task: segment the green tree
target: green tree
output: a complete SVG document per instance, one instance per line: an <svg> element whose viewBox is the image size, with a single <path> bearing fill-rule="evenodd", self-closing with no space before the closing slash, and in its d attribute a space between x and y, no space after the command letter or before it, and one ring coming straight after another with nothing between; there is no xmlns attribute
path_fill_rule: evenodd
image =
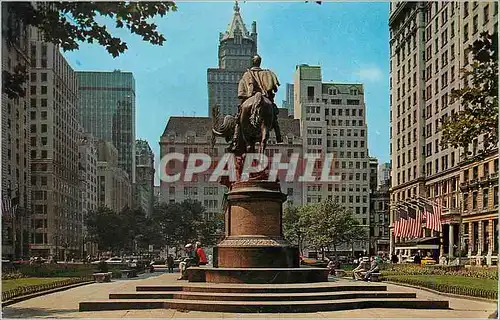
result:
<svg viewBox="0 0 500 320"><path fill-rule="evenodd" d="M168 247L177 247L179 244L179 238L178 234L180 230L181 209L178 203L161 203L156 206L153 209L152 217L151 217L153 228L157 230L160 234L161 240L162 245L166 245Z"/></svg>
<svg viewBox="0 0 500 320"><path fill-rule="evenodd" d="M303 220L300 219L300 208L296 206L290 206L286 207L283 213L282 223L283 231L285 239L298 246L300 254L302 254L303 246L305 238L305 226L302 225Z"/></svg>
<svg viewBox="0 0 500 320"><path fill-rule="evenodd" d="M117 251L122 250L127 238L127 233L122 218L112 210L106 207L102 207L94 211L89 212L85 218L85 222L90 239L94 242L98 244L100 250Z"/></svg>
<svg viewBox="0 0 500 320"><path fill-rule="evenodd" d="M472 54L472 62L469 67L463 68L461 72L467 84L464 88L452 91L452 102L458 100L461 106L460 110L444 120L441 127L442 133L441 145L456 148L462 147L468 156L471 152L467 148L473 140L483 136L483 147L478 151L478 156L484 156L497 147L498 138L498 34L491 35L486 32L481 34L480 38L473 43L468 49Z"/></svg>
<svg viewBox="0 0 500 320"><path fill-rule="evenodd" d="M128 49L127 43L112 34L109 30L107 24L112 22L116 28L126 28L133 34L140 36L143 40L155 45L162 45L166 39L157 29L153 19L157 17L163 17L170 11L176 11L176 4L172 1L149 2L37 2L35 6L32 2L15 2L2 3L10 15L6 30L3 30L3 35L6 39L9 46L19 41L21 26L36 27L42 34L45 41L58 45L65 51L78 50L80 42L97 43L104 47L113 57L117 57ZM19 77L20 65L13 74L3 70L3 84L4 92L9 94L9 98L22 97L26 94L21 86L26 80L26 72L23 77Z"/></svg>
<svg viewBox="0 0 500 320"><path fill-rule="evenodd" d="M119 218L123 226L124 234L124 243L122 244L123 248L131 252L135 251L135 244L137 241L138 249L144 249L148 244L144 243L146 239L145 234L147 235L148 231L148 220L145 213L142 209L138 208L132 209L127 207L122 210L119 214Z"/></svg>
<svg viewBox="0 0 500 320"><path fill-rule="evenodd" d="M306 241L318 251L321 250L324 259L324 253L323 248L332 248L335 252L337 247L344 244L349 244L355 241L366 239L367 234L364 229L360 226L358 221L353 216L350 210L337 203L330 200L326 200L319 203L305 206L300 209L300 224L305 227L305 231Z"/></svg>
<svg viewBox="0 0 500 320"><path fill-rule="evenodd" d="M197 238L202 244L202 246L211 246L217 244L224 233L224 214L217 214L214 218L210 219L202 219L199 223L197 229L198 229L197 234Z"/></svg>
<svg viewBox="0 0 500 320"><path fill-rule="evenodd" d="M152 218L152 223L158 226L158 229L164 241L164 244L170 247L183 247L186 243L190 243L196 241L200 241L205 246L216 244L220 235L220 230L222 230L224 221L220 214L213 219L206 219L206 211L201 202L194 200L186 200L180 203L162 203L154 207Z"/></svg>

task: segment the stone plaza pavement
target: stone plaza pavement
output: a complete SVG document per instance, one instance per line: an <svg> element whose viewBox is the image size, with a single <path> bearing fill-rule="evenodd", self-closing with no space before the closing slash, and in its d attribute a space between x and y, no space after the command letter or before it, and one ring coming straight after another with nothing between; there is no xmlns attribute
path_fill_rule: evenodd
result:
<svg viewBox="0 0 500 320"><path fill-rule="evenodd" d="M295 314L291 313L275 314L265 314L235 313L180 311L169 309L85 312L78 311L80 301L101 300L107 300L110 293L116 293L135 292L136 285L173 285L186 284L186 281L177 281L178 274L157 273L155 274L146 274L134 279L115 280L110 283L96 283L42 296L24 301L2 308L2 318L9 318L234 318L265 318L270 319L293 318L425 318L486 318L496 310L496 303L479 301L467 299L448 297L416 289L387 284L388 291L409 292L417 292L417 299L444 300L450 301L450 310L368 309ZM351 280L337 280L338 284L352 284Z"/></svg>

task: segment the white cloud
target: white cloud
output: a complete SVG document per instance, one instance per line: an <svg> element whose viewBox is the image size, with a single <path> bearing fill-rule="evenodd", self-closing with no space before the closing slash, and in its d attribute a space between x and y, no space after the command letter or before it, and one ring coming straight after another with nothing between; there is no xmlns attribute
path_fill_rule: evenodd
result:
<svg viewBox="0 0 500 320"><path fill-rule="evenodd" d="M383 79L383 73L381 69L379 67L375 66L370 66L372 67L366 67L362 68L355 73L356 76L362 81L373 81L371 82L379 81Z"/></svg>

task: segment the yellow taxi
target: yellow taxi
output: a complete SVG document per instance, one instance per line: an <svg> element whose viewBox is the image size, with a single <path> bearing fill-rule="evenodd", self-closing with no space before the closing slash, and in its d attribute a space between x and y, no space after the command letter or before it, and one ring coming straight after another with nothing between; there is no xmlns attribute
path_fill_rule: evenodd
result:
<svg viewBox="0 0 500 320"><path fill-rule="evenodd" d="M425 257L421 259L421 264L424 265L433 265L437 263L433 258L429 257Z"/></svg>

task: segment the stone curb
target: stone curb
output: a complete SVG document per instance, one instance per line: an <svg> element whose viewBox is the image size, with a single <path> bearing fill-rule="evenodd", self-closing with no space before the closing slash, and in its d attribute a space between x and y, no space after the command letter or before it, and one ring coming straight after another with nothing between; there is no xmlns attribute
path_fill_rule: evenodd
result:
<svg viewBox="0 0 500 320"><path fill-rule="evenodd" d="M444 296L456 298L472 300L484 302L496 303L496 300L492 299L489 299L478 297L461 295L449 293L447 293L435 290L429 288L412 285L401 282L387 281L384 280L380 282L401 286L408 287L425 291Z"/></svg>
<svg viewBox="0 0 500 320"><path fill-rule="evenodd" d="M34 293L22 296L16 297L12 299L6 301L2 301L2 306L7 306L20 302L37 297L48 294L63 291L81 286L93 283L95 283L95 281L85 281L87 282L82 282L74 284L64 286L52 289Z"/></svg>

